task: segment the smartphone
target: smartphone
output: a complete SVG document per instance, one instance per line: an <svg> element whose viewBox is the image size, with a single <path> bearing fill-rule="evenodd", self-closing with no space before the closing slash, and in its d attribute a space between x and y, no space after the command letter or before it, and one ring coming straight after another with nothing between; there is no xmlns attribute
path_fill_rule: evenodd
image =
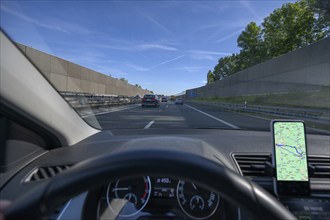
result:
<svg viewBox="0 0 330 220"><path fill-rule="evenodd" d="M305 126L303 121L289 120L273 120L271 124L273 140L273 163L275 167L275 171L274 188L275 194L279 196L306 195L310 195L310 185L308 172L307 149L307 145L305 131Z"/></svg>

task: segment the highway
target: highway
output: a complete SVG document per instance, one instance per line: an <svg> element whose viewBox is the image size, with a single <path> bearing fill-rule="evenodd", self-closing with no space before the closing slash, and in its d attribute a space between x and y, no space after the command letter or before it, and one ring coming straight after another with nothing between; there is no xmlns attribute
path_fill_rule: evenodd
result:
<svg viewBox="0 0 330 220"><path fill-rule="evenodd" d="M177 129L184 128L213 129L236 129L259 130L269 130L270 121L265 119L229 112L225 112L215 107L196 104L197 103L186 103L183 105L176 105L172 102L162 103L159 108L143 108L139 105L135 105L127 107L123 110L120 110L107 113L101 113L94 115L99 122L101 127L107 130L130 129L169 129L173 128ZM85 119L92 118L94 117L88 117Z"/></svg>

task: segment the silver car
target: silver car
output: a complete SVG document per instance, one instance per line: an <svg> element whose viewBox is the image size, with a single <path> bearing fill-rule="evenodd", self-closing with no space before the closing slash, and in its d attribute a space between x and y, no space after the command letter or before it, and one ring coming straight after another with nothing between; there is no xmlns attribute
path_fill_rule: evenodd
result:
<svg viewBox="0 0 330 220"><path fill-rule="evenodd" d="M182 98L178 98L175 100L175 104L178 104L183 105L183 99Z"/></svg>

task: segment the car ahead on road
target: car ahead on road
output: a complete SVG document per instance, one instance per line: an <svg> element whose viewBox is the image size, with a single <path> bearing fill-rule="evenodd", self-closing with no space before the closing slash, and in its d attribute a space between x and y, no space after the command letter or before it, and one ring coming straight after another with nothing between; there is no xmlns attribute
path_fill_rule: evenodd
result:
<svg viewBox="0 0 330 220"><path fill-rule="evenodd" d="M175 100L175 104L179 105L183 105L183 99L182 98L178 98Z"/></svg>
<svg viewBox="0 0 330 220"><path fill-rule="evenodd" d="M148 94L144 95L144 96L142 100L141 106L144 107L152 106L153 107L159 107L160 103L158 96L153 94Z"/></svg>
<svg viewBox="0 0 330 220"><path fill-rule="evenodd" d="M161 102L167 102L169 100L165 97L162 97L161 100Z"/></svg>

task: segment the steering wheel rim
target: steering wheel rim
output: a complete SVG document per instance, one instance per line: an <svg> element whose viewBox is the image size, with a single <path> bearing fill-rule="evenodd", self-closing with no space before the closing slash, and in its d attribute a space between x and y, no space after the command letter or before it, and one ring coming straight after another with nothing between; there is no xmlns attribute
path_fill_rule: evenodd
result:
<svg viewBox="0 0 330 220"><path fill-rule="evenodd" d="M192 153L168 150L148 149L135 150L117 153L90 159L79 163L70 169L60 174L41 186L20 198L4 211L5 220L28 219L37 219L47 214L62 203L75 196L94 187L103 185L115 180L129 176L134 177L146 175L165 175L171 177L177 177L187 179L217 192L222 198L248 210L259 219L296 219L296 217L278 201L266 191L253 182L242 177L217 163L206 158Z"/></svg>

